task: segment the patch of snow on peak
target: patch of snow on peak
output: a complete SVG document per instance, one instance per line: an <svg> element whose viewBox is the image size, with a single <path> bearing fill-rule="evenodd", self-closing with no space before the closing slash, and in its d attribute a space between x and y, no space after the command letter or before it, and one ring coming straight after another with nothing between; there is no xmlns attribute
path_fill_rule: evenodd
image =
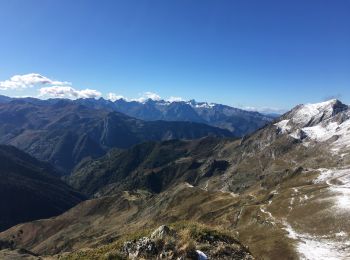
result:
<svg viewBox="0 0 350 260"><path fill-rule="evenodd" d="M191 107L198 108L212 108L216 106L216 104L215 103L201 102L197 102L194 100L190 100L185 103L191 106Z"/></svg>
<svg viewBox="0 0 350 260"><path fill-rule="evenodd" d="M329 122L328 124L322 125L324 124L319 124L315 126L302 128L302 129L310 139L323 142L328 140L334 136L338 139L334 141L332 145L334 149L333 150L333 151L337 151L342 148L346 148L350 146L350 119L347 120L340 124L336 122Z"/></svg>
<svg viewBox="0 0 350 260"><path fill-rule="evenodd" d="M211 108L215 106L216 105L212 103L208 103L204 102L206 103L197 103L195 106L195 107L200 108Z"/></svg>
<svg viewBox="0 0 350 260"><path fill-rule="evenodd" d="M335 121L324 126L320 124L317 125L312 127L306 127L302 129L307 135L310 138L317 141L325 141L327 140L336 134L338 129L338 125Z"/></svg>
<svg viewBox="0 0 350 260"><path fill-rule="evenodd" d="M308 142L312 140L318 142L324 142L330 140L332 137L332 152L337 153L340 149L350 148L350 110L348 106L344 105L337 100L333 99L322 103L301 105L293 110L289 115L289 119L282 120L275 124L281 131L284 134L288 134L295 139L299 139Z"/></svg>
<svg viewBox="0 0 350 260"><path fill-rule="evenodd" d="M332 108L337 101L338 103L338 100L334 99L331 100L319 103L302 105L296 110L294 115L293 116L293 122L300 124L307 124L311 119L315 118L319 118L323 116L325 113L328 117L333 114L333 110Z"/></svg>
<svg viewBox="0 0 350 260"><path fill-rule="evenodd" d="M276 126L280 129L282 133L290 133L288 132L292 129L291 128L288 124L290 120L283 120L279 122L274 125Z"/></svg>

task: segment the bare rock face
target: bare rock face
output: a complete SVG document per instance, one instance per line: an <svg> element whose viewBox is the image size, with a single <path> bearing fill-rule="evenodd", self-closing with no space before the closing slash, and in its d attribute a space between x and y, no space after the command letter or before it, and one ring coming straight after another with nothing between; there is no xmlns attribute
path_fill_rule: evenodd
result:
<svg viewBox="0 0 350 260"><path fill-rule="evenodd" d="M153 232L151 235L151 239L163 239L167 236L170 236L174 234L174 233L170 228L165 225L163 225L161 226L155 230Z"/></svg>
<svg viewBox="0 0 350 260"><path fill-rule="evenodd" d="M157 247L155 240L152 239L147 237L144 237L136 241L129 241L125 242L122 251L126 254L129 259L137 259L141 256L145 257L157 255L159 250Z"/></svg>

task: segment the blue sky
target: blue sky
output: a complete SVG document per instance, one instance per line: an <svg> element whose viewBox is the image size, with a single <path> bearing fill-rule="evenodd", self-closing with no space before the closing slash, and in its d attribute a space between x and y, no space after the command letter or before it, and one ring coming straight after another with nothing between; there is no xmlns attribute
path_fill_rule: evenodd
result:
<svg viewBox="0 0 350 260"><path fill-rule="evenodd" d="M130 98L140 97L146 92L153 92L164 98L172 96L244 107L249 106L258 107L289 108L300 103L321 101L331 97L337 97L350 104L350 1L344 0L331 1L317 0L274 1L266 0L221 0L217 1L195 0L160 1L144 0L107 1L73 0L0 0L0 91L2 95L21 96L25 95L38 96L39 88L46 87L44 94L58 94L47 88L68 86L74 95L80 97L94 90L104 96L110 93ZM11 83L10 78L15 75L24 75L35 72L52 81L23 87Z"/></svg>

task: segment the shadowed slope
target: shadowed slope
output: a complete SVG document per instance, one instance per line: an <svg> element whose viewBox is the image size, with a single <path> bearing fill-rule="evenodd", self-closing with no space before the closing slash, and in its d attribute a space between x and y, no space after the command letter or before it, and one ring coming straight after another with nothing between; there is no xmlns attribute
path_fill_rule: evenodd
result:
<svg viewBox="0 0 350 260"><path fill-rule="evenodd" d="M41 218L45 218L58 215L82 201L83 196L61 181L58 177L57 173L48 165L37 160L13 147L1 145L0 148L0 204L1 208L0 221L0 231L22 222L29 221Z"/></svg>
<svg viewBox="0 0 350 260"><path fill-rule="evenodd" d="M41 160L48 161L66 173L70 172L76 164L85 158L90 157L94 158L101 156L111 147L126 148L141 142L150 140L193 139L209 135L220 136L233 136L229 131L202 124L187 122L170 122L160 121L146 122L126 116L117 112L111 112L107 110L90 108L68 100L56 100L20 99L6 103L0 104L0 143L13 145Z"/></svg>

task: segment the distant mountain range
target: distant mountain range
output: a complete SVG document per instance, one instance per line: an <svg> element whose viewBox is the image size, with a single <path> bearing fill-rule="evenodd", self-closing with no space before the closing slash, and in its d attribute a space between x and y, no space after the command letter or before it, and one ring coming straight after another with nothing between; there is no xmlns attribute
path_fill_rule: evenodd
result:
<svg viewBox="0 0 350 260"><path fill-rule="evenodd" d="M194 139L210 135L225 137L233 137L232 133L227 130L214 127L200 123L188 122L144 121L107 109L97 109L81 104L75 101L58 99L48 100L42 100L30 98L16 99L0 103L0 143L15 146L41 160L50 162L65 173L69 173L82 159L102 156L109 148L126 148L145 141L154 141L174 139Z"/></svg>
<svg viewBox="0 0 350 260"><path fill-rule="evenodd" d="M80 99L75 102L97 108L106 108L123 113L132 117L148 121L160 120L171 121L185 121L202 123L228 130L232 132L236 136L243 136L251 133L262 127L273 120L278 115L266 115L256 112L244 110L224 105L204 102L196 102L195 100L185 101L179 101L173 102L161 100L155 100L149 99L143 102L133 101L127 101L123 99L120 99L113 102L108 100L100 99Z"/></svg>
<svg viewBox="0 0 350 260"><path fill-rule="evenodd" d="M280 115L277 114L262 114L258 112L243 110L225 105L203 102L196 102L195 100L170 102L170 101L148 99L143 102L135 101L128 101L123 99L119 99L115 101L101 99L86 98L88 99L78 99L72 102L93 108L119 112L132 117L146 121L156 121L160 120L167 121L181 121L201 123L228 130L236 136L243 136L251 133L262 127ZM17 99L4 96L0 96L0 103L6 103ZM21 100L34 102L35 98L21 98ZM47 103L55 103L58 99L48 99Z"/></svg>

